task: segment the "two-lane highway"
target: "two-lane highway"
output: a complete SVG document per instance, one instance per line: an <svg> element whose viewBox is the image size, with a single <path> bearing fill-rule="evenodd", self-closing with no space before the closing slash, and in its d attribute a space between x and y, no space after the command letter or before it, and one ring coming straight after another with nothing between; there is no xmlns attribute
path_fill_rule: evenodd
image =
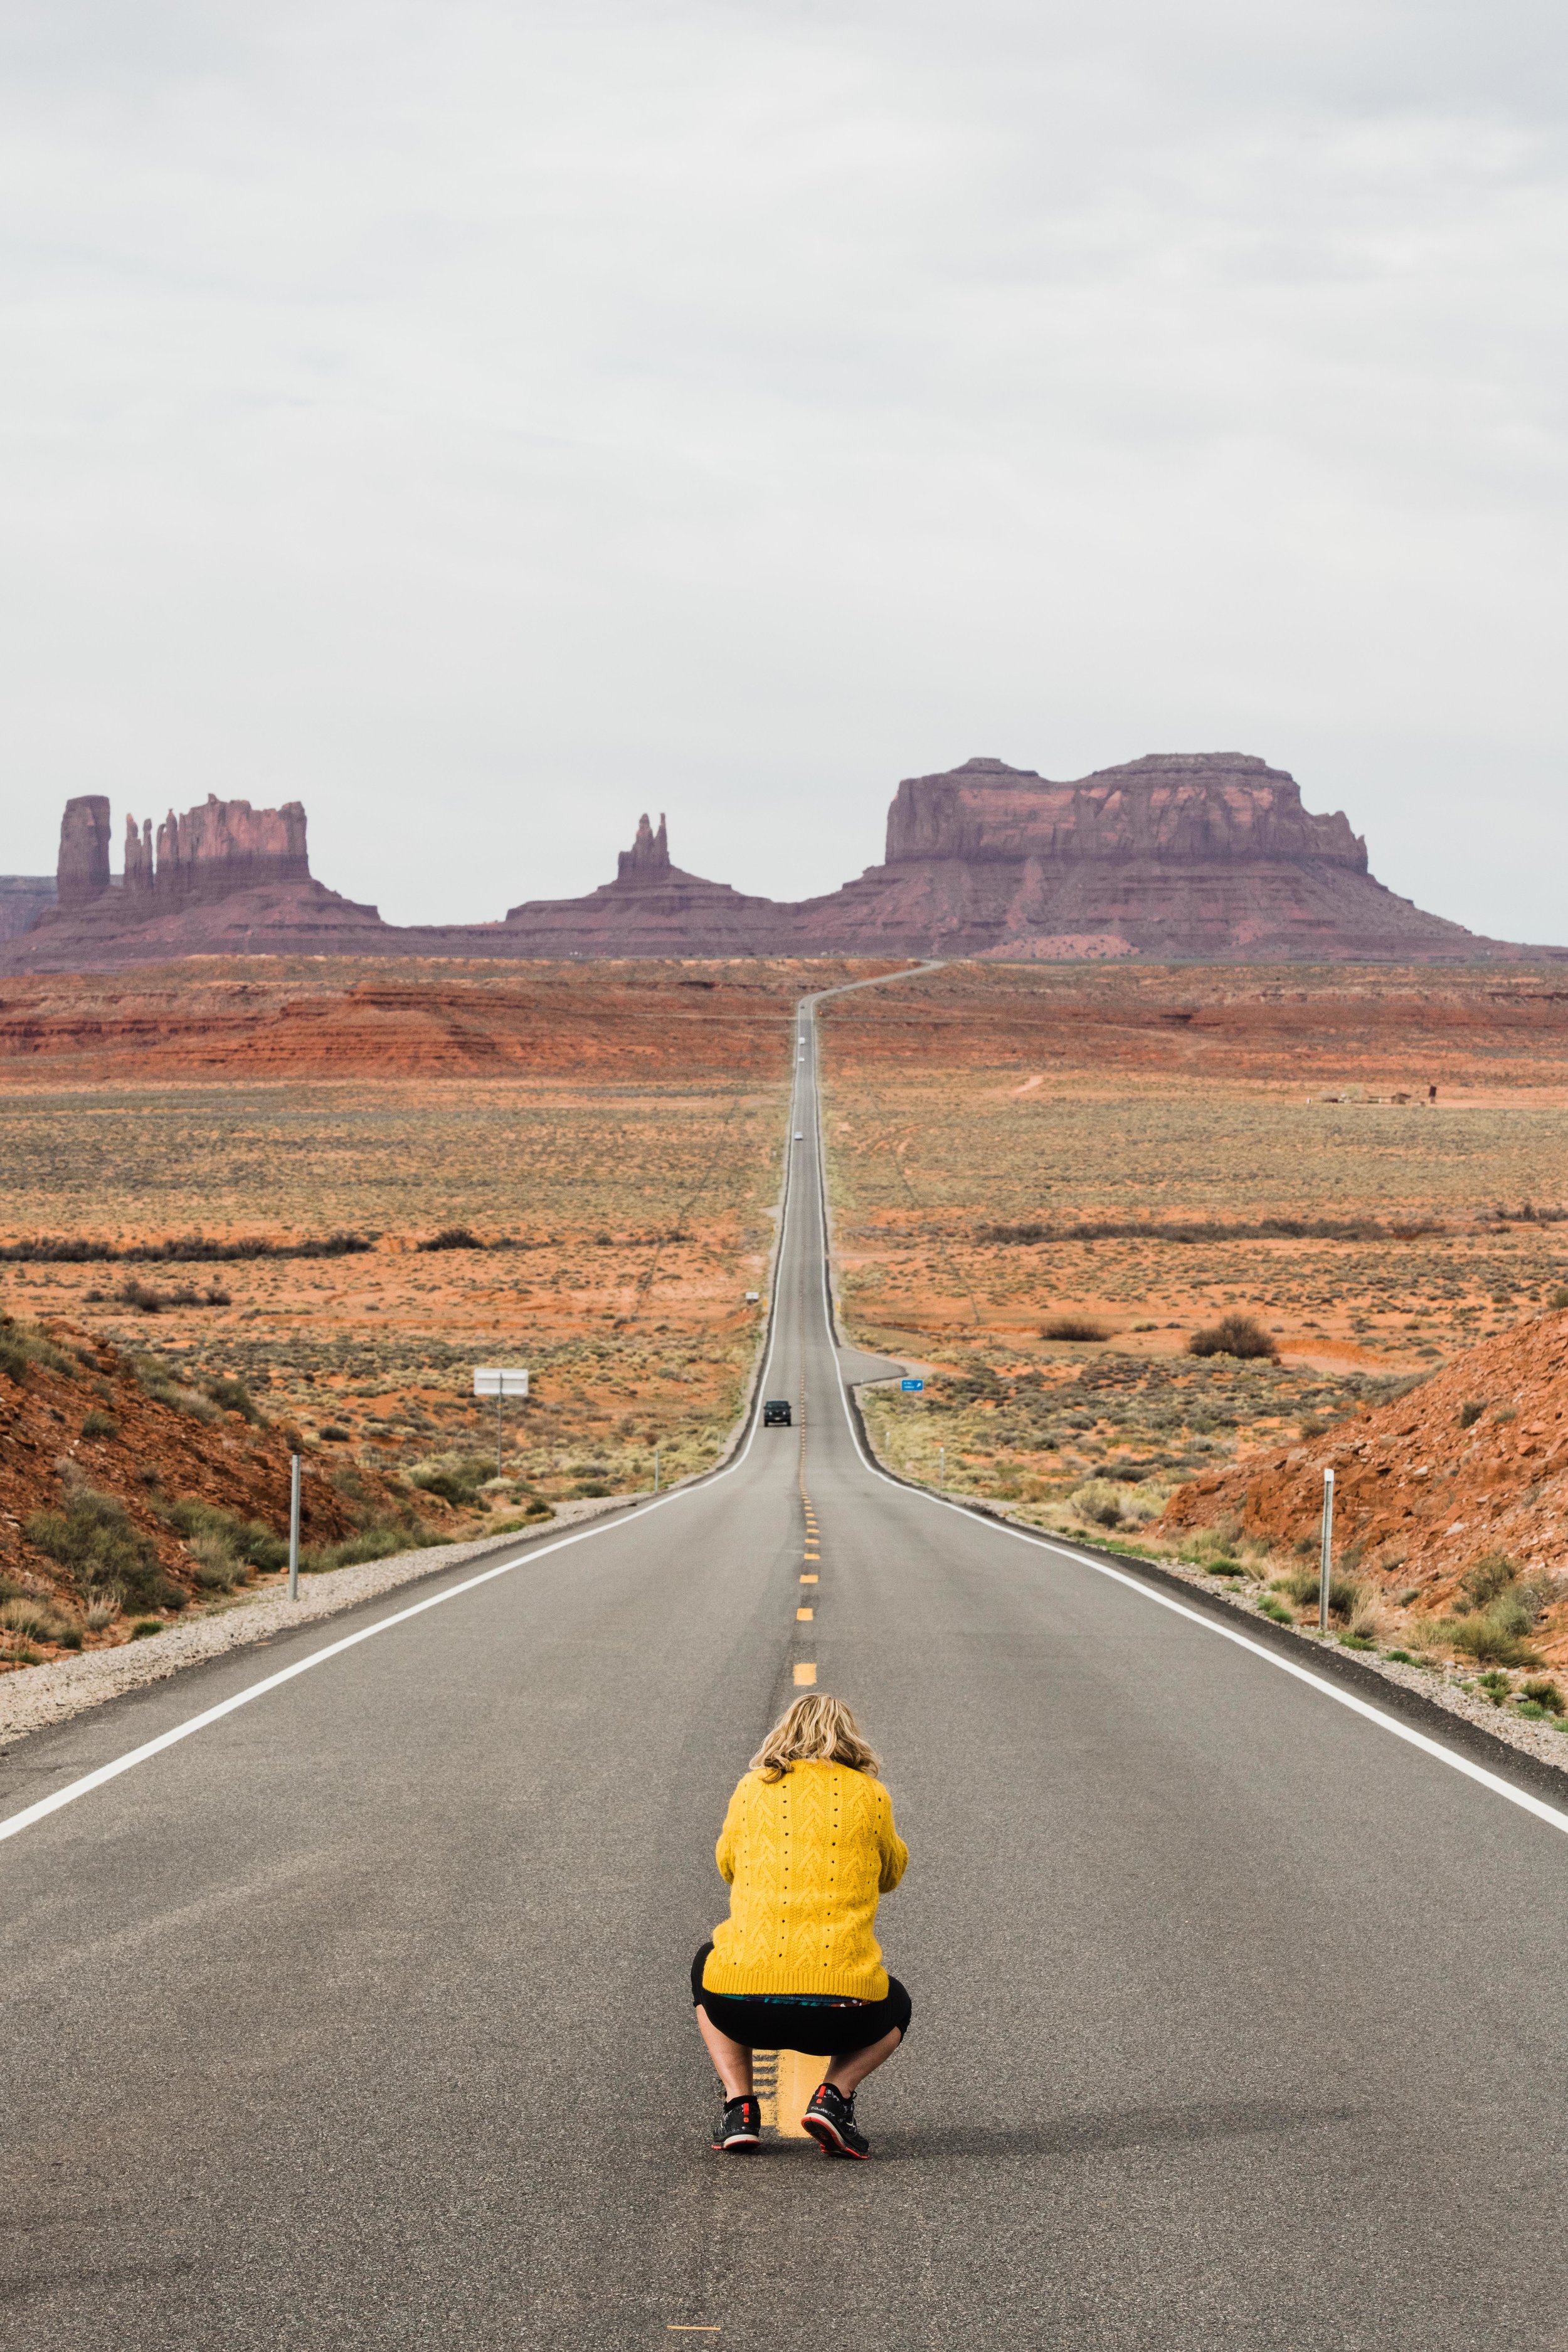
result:
<svg viewBox="0 0 1568 2352"><path fill-rule="evenodd" d="M5 2004L0 2312L13 2352L412 2352L412 2347L631 2347L697 2341L768 2352L1005 2347L1412 2352L1563 2345L1568 1837L1132 1584L880 1478L858 1452L826 1299L813 1024L807 1013L766 1391L797 1402L793 1430L754 1430L736 1465L698 1487L420 1594L225 1661L24 1743L0 1761L0 1811L16 1813L359 1630L386 1623L0 1843ZM855 1704L883 1750L911 1866L880 1916L884 1947L916 2002L910 2040L861 2098L876 2160L850 2168L783 2138L744 2162L708 2153L712 2087L686 2001L689 1957L724 1906L711 1847L730 1788L771 1719L807 1670Z"/></svg>

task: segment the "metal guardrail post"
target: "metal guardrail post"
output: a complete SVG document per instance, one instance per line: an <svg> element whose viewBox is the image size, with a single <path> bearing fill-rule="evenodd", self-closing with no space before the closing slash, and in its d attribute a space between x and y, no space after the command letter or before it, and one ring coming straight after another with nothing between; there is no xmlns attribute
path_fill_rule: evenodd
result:
<svg viewBox="0 0 1568 2352"><path fill-rule="evenodd" d="M1333 1467L1326 1467L1323 1474L1323 1493L1321 1536L1320 1591L1320 1632L1325 1635L1329 1631L1334 1476Z"/></svg>
<svg viewBox="0 0 1568 2352"><path fill-rule="evenodd" d="M292 1601L299 1599L299 1580L301 1460L300 1454L296 1452L291 1454L289 1522L289 1596Z"/></svg>

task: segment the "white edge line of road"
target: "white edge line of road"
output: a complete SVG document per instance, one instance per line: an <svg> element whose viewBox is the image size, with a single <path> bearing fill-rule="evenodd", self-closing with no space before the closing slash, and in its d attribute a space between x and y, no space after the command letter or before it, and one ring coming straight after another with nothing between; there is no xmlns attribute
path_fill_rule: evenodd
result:
<svg viewBox="0 0 1568 2352"><path fill-rule="evenodd" d="M649 1512L682 1501L700 1488L684 1486L649 1502L637 1517L605 1520L546 1544L534 1546L331 1643L74 1780L0 1822L0 1843L11 1839L104 1785L306 1673L363 1643L516 1570L575 1544L610 1534L644 1520ZM768 1343L753 1400L752 1425L744 1444L731 1462L702 1482L705 1488L738 1472L748 1458L761 1423L762 1406L776 1344L778 1283L770 1300ZM797 1055L786 1133L785 1192L778 1262L781 1266L793 1196L794 1141L801 1078Z"/></svg>
<svg viewBox="0 0 1568 2352"><path fill-rule="evenodd" d="M1111 1580L1146 1601L1235 1645L1563 1832L1568 1832L1568 1813L1506 1780L1321 1675L1105 1561L1004 1521L983 1517L945 1497L889 1475L870 1456L862 1444L836 1350L839 1399L851 1441L864 1467L877 1479L934 1507L956 1513L967 1521ZM830 1340L837 1333L828 1280L826 1171L818 1121L819 1209L822 1220L821 1276L825 1313Z"/></svg>

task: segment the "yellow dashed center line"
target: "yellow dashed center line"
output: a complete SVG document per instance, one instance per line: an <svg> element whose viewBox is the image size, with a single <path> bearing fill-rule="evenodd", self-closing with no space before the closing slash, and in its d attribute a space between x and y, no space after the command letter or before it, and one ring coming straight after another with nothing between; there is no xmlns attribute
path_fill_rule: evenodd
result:
<svg viewBox="0 0 1568 2352"><path fill-rule="evenodd" d="M800 1584L816 1584L820 1580L816 1573L803 1573L799 1579Z"/></svg>
<svg viewBox="0 0 1568 2352"><path fill-rule="evenodd" d="M797 1608L796 1616L797 1621L812 1621L814 1617L814 1609L810 1606L802 1606Z"/></svg>
<svg viewBox="0 0 1568 2352"><path fill-rule="evenodd" d="M815 1663L798 1662L794 1664L793 1675L794 1684L797 1686L814 1686L816 1679L816 1666Z"/></svg>

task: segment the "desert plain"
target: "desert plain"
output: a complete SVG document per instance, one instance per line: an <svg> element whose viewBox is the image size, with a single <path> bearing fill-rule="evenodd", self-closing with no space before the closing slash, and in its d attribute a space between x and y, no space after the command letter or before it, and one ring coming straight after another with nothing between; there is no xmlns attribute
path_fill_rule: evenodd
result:
<svg viewBox="0 0 1568 2352"><path fill-rule="evenodd" d="M757 1355L785 1140L793 1007L800 993L892 967L818 960L518 964L208 958L111 975L15 979L0 989L0 1297L16 1323L201 1395L237 1382L265 1425L304 1445L335 1537L351 1522L467 1535L542 1518L565 1502L644 1490L710 1464L733 1422ZM1308 1487L1268 1530L1244 1527L1247 1467L1389 1408L1479 1344L1509 1339L1567 1293L1568 990L1548 971L1025 966L968 961L836 1001L823 1014L826 1133L839 1308L853 1338L925 1370L925 1393L867 1392L868 1426L898 1468L1037 1518L1226 1558L1250 1540L1257 1575L1289 1558ZM26 1531L89 1475L147 1525L178 1580L177 1480L147 1496L114 1439L68 1425L85 1398L50 1404L63 1428L0 1517L0 1570L21 1603L46 1588L68 1620L70 1584ZM526 1362L532 1396L501 1423L470 1394L473 1366ZM1273 1354L1193 1356L1193 1334L1237 1312L1260 1326ZM0 1640L0 1661L46 1654L37 1623ZM1440 1599L1449 1599L1469 1555L1458 1544ZM112 1619L84 1638L125 1638Z"/></svg>

